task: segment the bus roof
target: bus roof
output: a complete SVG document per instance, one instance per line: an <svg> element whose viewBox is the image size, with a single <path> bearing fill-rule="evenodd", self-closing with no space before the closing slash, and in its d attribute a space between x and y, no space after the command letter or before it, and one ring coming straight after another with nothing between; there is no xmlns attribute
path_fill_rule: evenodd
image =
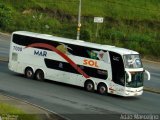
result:
<svg viewBox="0 0 160 120"><path fill-rule="evenodd" d="M138 52L131 50L123 48L121 48L109 45L104 45L95 43L87 42L81 40L77 40L65 38L53 36L52 35L44 34L37 33L25 31L16 31L11 34L15 34L27 36L38 38L45 39L49 40L54 41L62 42L72 44L83 46L89 47L97 49L101 49L103 50L110 51L118 53L122 55L129 54L139 54Z"/></svg>

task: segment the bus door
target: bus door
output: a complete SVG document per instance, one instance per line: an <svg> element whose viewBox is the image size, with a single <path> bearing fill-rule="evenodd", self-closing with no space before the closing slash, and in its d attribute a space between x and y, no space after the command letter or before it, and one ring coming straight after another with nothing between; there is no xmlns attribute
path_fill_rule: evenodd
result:
<svg viewBox="0 0 160 120"><path fill-rule="evenodd" d="M111 67L112 69L112 78L113 84L112 84L114 87L114 91L115 89L116 93L121 92L124 90L125 82L125 76L124 65L122 57L120 54L114 52L110 52Z"/></svg>

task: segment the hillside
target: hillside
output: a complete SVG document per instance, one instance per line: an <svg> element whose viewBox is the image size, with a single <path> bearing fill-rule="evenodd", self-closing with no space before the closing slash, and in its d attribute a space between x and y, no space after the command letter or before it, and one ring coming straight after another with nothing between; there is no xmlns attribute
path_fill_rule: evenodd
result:
<svg viewBox="0 0 160 120"><path fill-rule="evenodd" d="M150 58L152 57L156 58L160 58L160 10L160 0L99 0L82 0L82 15L81 20L82 24L81 31L81 39L92 42L95 42L103 44L109 44L127 48L135 50L139 52L146 57ZM11 32L17 30L24 30L50 34L58 36L66 37L71 38L76 38L77 30L77 20L78 8L79 0L23 0L23 2L20 0L0 0L0 30L2 31ZM97 24L93 22L93 18L96 16L104 17L104 23L98 25L99 30L97 38L96 35Z"/></svg>

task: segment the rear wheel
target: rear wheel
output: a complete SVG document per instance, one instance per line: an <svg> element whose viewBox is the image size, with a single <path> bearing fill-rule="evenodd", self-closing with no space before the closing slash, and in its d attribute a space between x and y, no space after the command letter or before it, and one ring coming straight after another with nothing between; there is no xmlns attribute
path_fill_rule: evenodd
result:
<svg viewBox="0 0 160 120"><path fill-rule="evenodd" d="M37 70L35 74L35 79L39 81L44 81L44 72L41 70Z"/></svg>
<svg viewBox="0 0 160 120"><path fill-rule="evenodd" d="M108 90L107 91L107 86L104 84L99 84L97 90L99 94L106 94Z"/></svg>
<svg viewBox="0 0 160 120"><path fill-rule="evenodd" d="M85 84L85 89L90 92L93 92L94 90L94 83L91 81L87 81Z"/></svg>
<svg viewBox="0 0 160 120"><path fill-rule="evenodd" d="M34 75L33 69L29 67L25 69L25 74L26 78L33 79Z"/></svg>

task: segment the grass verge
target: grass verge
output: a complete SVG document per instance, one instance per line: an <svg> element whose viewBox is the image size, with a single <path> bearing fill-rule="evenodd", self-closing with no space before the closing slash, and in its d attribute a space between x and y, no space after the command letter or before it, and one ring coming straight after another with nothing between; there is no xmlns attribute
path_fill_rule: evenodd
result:
<svg viewBox="0 0 160 120"><path fill-rule="evenodd" d="M149 59L156 58L158 62L160 58L160 10L160 0L123 0L103 0L99 1L95 0L82 0L81 31L80 39L91 42L94 42L102 44L107 44L130 49L138 51L142 56L148 56ZM11 33L11 32L20 30L25 31L29 31L48 34L70 38L76 39L77 29L77 21L78 7L79 3L78 0L41 0L22 0L24 1L16 0L0 0L0 31L7 32ZM99 16L104 18L104 23L98 25L92 21L95 16ZM98 36L95 35L98 28Z"/></svg>
<svg viewBox="0 0 160 120"><path fill-rule="evenodd" d="M0 103L0 118L3 120L42 120L37 116L39 115L35 115L29 114L29 115L25 113L25 112L20 109L15 108L15 107L5 103Z"/></svg>

